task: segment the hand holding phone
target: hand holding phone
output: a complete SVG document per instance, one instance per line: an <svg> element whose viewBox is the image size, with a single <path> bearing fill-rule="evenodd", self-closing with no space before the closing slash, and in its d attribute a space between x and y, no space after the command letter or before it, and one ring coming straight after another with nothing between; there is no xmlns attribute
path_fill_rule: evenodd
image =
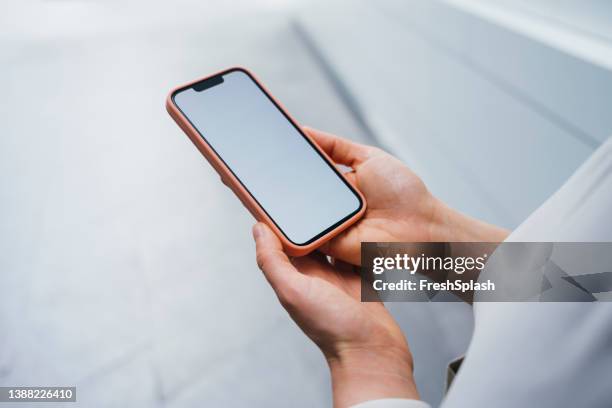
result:
<svg viewBox="0 0 612 408"><path fill-rule="evenodd" d="M280 239L286 252L294 257L307 254L348 227L362 216L366 207L365 199L345 178L330 159L301 129L282 107L248 71L242 68L232 68L176 88L168 96L166 106L169 113L257 220L266 223Z"/></svg>

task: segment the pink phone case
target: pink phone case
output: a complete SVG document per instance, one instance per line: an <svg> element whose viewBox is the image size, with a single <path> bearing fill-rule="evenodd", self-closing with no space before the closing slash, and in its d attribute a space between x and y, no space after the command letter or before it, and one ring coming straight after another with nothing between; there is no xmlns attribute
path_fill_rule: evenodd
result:
<svg viewBox="0 0 612 408"><path fill-rule="evenodd" d="M289 119L297 127L297 123L278 101L273 97L259 80L247 69L240 67L233 67L193 81L175 88L170 92L166 100L166 108L170 115L219 174L222 180L235 194L256 219L267 224L281 240L285 252L292 256L304 256L343 231L362 217L366 209L366 201L362 194L354 187L353 188L360 198L362 203L360 210L351 217L314 241L304 245L298 245L290 241L260 206L214 151L191 124L174 103L172 97L176 92L208 78L238 70L247 74L270 96ZM322 155L330 163L334 163L325 152L312 140L307 133L302 132L313 144ZM339 172L340 178L347 179Z"/></svg>

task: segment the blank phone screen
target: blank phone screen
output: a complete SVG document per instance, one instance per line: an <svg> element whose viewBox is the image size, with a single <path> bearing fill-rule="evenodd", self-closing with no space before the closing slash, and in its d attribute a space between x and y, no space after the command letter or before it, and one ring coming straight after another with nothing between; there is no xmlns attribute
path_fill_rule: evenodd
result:
<svg viewBox="0 0 612 408"><path fill-rule="evenodd" d="M213 149L289 240L298 245L306 245L361 210L362 203L358 195L339 175L336 169L326 161L256 82L244 71L237 69L211 78L176 92L173 97L174 102L203 138Z"/></svg>

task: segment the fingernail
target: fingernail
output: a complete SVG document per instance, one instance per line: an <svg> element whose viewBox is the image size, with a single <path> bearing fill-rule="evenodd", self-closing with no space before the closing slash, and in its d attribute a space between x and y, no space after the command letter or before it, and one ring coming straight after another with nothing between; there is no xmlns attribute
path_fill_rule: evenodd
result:
<svg viewBox="0 0 612 408"><path fill-rule="evenodd" d="M263 229L259 222L253 226L252 233L255 240L256 240L261 237L263 233Z"/></svg>

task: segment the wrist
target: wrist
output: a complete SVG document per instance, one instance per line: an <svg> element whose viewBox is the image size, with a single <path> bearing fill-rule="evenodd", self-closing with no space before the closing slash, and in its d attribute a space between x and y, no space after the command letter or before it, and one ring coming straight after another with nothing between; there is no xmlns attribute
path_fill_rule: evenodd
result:
<svg viewBox="0 0 612 408"><path fill-rule="evenodd" d="M381 346L371 347L364 347L346 348L327 358L331 373L334 401L334 407L339 408L348 407L361 402L377 399L388 398L396 398L419 399L418 392L414 381L412 356L406 346Z"/></svg>
<svg viewBox="0 0 612 408"><path fill-rule="evenodd" d="M430 241L435 242L501 242L505 240L509 234L508 230L473 218L454 210L438 199L434 198L432 218L430 225Z"/></svg>

